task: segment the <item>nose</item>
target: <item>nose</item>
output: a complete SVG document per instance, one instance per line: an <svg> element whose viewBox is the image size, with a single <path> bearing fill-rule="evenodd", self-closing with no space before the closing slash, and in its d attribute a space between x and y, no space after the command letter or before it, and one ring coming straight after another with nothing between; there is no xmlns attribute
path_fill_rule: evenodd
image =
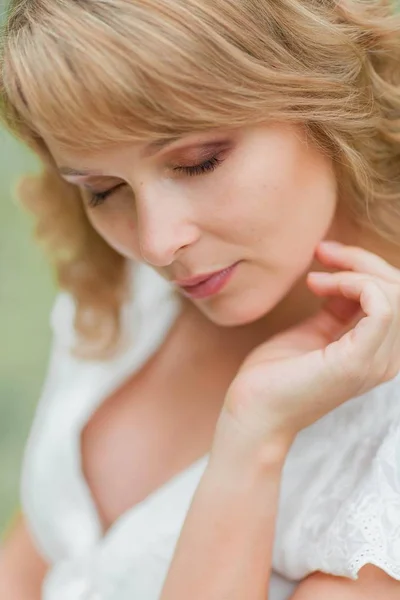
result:
<svg viewBox="0 0 400 600"><path fill-rule="evenodd" d="M199 230L192 218L184 200L163 196L151 197L148 193L145 198L137 201L137 227L140 253L143 261L156 267L164 267L170 265L177 257L180 251L195 243L199 237Z"/></svg>

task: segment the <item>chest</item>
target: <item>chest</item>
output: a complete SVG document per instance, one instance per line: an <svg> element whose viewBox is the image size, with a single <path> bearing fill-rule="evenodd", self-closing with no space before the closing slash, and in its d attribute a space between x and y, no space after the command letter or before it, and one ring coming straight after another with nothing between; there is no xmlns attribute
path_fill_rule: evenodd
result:
<svg viewBox="0 0 400 600"><path fill-rule="evenodd" d="M202 328L194 315L184 313L178 320L165 340L156 353L139 371L135 373L100 406L83 431L81 440L83 471L96 503L104 529L108 528L119 516L143 500L178 473L182 471L210 450L216 424L227 389L241 364L241 352L227 352L227 341L211 327L207 332Z"/></svg>

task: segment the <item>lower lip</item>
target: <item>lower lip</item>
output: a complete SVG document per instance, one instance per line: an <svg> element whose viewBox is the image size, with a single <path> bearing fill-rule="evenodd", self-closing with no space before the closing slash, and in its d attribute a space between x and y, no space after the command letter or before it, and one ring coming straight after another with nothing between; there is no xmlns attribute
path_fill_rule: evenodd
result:
<svg viewBox="0 0 400 600"><path fill-rule="evenodd" d="M219 272L203 282L193 286L181 287L183 294L188 297L195 299L200 299L212 296L220 292L228 283L233 275L238 263L236 263L230 267Z"/></svg>

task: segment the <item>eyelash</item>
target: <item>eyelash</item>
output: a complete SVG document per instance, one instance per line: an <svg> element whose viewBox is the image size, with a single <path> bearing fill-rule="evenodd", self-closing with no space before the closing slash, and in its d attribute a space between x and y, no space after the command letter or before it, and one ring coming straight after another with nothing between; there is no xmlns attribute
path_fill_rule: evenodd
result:
<svg viewBox="0 0 400 600"><path fill-rule="evenodd" d="M214 171L219 165L223 160L217 156L215 156L200 164L188 167L182 166L184 167L176 167L174 170L185 174L189 176L194 176L204 174L204 173Z"/></svg>
<svg viewBox="0 0 400 600"><path fill-rule="evenodd" d="M183 166L175 167L173 171L183 173L189 176L195 176L214 171L222 162L221 158L215 156L200 164L188 167ZM90 192L89 206L93 208L102 204L117 190L125 185L125 183L121 183L115 187L105 191L99 192Z"/></svg>

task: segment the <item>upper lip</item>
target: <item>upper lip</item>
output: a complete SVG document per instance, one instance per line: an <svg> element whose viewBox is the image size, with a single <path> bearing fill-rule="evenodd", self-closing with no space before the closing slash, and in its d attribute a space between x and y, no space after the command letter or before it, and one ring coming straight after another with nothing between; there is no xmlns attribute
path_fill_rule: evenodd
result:
<svg viewBox="0 0 400 600"><path fill-rule="evenodd" d="M234 265L229 265L231 266L216 271L205 274L200 275L185 279L173 280L173 283L181 287L187 287L194 286L201 283L206 281L212 277L220 273L228 268Z"/></svg>

